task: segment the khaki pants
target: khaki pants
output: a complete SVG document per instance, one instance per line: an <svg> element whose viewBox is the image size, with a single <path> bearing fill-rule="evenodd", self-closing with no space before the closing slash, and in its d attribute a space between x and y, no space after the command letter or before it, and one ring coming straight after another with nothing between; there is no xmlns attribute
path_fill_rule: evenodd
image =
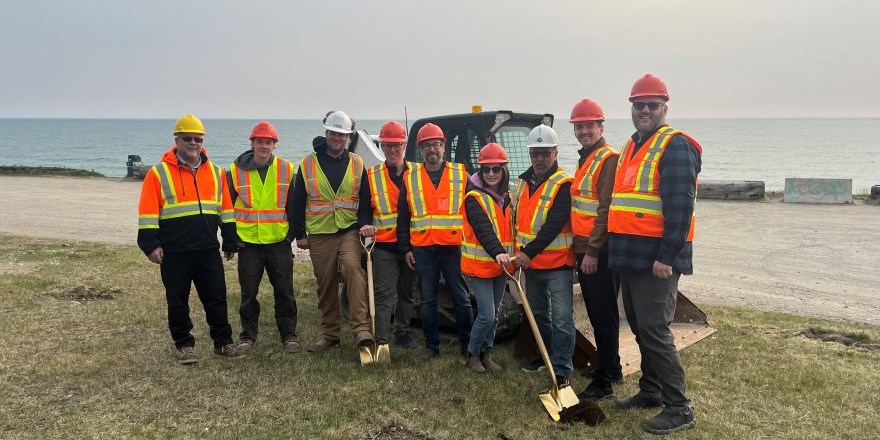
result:
<svg viewBox="0 0 880 440"><path fill-rule="evenodd" d="M322 315L322 337L327 340L339 340L341 331L340 318L340 307L338 294L339 284L337 276L337 264L342 263L342 276L346 283L350 322L352 333L371 330L366 292L366 274L361 265L361 256L363 249L360 244L357 230L331 234L318 234L309 236L309 251L318 287L318 305Z"/></svg>

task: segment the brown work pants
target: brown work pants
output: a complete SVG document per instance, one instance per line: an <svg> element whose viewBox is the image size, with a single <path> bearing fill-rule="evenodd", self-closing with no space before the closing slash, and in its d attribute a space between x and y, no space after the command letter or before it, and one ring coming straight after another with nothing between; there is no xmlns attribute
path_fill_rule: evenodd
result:
<svg viewBox="0 0 880 440"><path fill-rule="evenodd" d="M340 323L339 284L337 273L338 263L342 264L341 273L346 282L350 324L353 335L360 331L371 331L371 326L368 312L366 275L361 263L362 248L356 230L331 234L317 234L308 236L310 256L317 281L318 305L322 315L322 332L324 340L340 340L341 327Z"/></svg>

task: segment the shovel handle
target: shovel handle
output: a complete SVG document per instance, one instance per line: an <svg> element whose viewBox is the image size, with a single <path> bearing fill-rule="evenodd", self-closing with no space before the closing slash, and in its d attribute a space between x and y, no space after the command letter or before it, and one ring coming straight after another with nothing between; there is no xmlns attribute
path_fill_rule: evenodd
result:
<svg viewBox="0 0 880 440"><path fill-rule="evenodd" d="M375 310L374 277L373 274L372 255L372 251L375 245L376 241L372 240L368 245L365 238L361 236L360 239L361 244L366 253L367 259L367 271L368 303L371 320L371 328L375 342L376 335ZM374 341L374 347L376 344Z"/></svg>

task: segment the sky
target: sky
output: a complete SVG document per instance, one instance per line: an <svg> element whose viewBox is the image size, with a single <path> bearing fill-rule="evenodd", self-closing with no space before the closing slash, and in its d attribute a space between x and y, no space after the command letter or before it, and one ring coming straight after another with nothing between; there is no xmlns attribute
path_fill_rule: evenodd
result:
<svg viewBox="0 0 880 440"><path fill-rule="evenodd" d="M585 96L601 103L607 118L629 118L628 95L634 81L648 72L662 77L669 88L669 118L880 117L880 2L855 0L588 1L464 0L419 1L363 0L306 1L158 0L127 1L91 0L0 0L0 118L33 117L135 118L174 118L190 112L203 118L318 119L328 110L344 110L356 119L403 119L405 107L410 119L469 111L474 104L486 109L549 113L566 120L572 105Z"/></svg>

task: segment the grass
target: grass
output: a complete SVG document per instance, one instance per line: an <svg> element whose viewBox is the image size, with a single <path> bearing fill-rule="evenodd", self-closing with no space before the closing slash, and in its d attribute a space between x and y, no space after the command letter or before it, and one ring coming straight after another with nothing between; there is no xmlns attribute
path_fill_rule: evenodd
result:
<svg viewBox="0 0 880 440"><path fill-rule="evenodd" d="M0 175L11 176L46 176L69 177L105 177L104 175L93 170L74 169L65 167L24 166L17 165L11 166L0 166Z"/></svg>
<svg viewBox="0 0 880 440"><path fill-rule="evenodd" d="M191 302L199 362L194 368L177 365L167 328L164 294L157 269L135 248L27 239L0 235L0 332L0 438L299 438L355 439L374 438L383 428L394 424L435 439L483 439L654 438L639 430L639 422L653 411L615 412L602 402L610 418L598 428L553 424L545 415L536 396L547 384L546 376L520 373L509 344L498 347L498 360L507 369L501 374L469 375L450 338L438 360L423 364L416 352L393 348L391 365L360 367L352 338L345 338L342 347L323 354L283 354L272 316L270 286L264 282L262 289L261 339L247 359L230 360L213 357L201 306L194 294ZM880 431L880 354L802 336L809 328L856 337L861 341L880 341L880 328L870 326L721 307L705 307L718 333L681 353L699 427L676 436L681 438L732 439L794 438L799 439L864 438ZM300 339L306 343L319 338L319 320L310 263L297 261L296 276ZM227 264L230 318L237 333L238 288L233 262ZM615 390L620 395L630 395L637 390L637 374ZM573 377L577 391L586 385L586 378Z"/></svg>

